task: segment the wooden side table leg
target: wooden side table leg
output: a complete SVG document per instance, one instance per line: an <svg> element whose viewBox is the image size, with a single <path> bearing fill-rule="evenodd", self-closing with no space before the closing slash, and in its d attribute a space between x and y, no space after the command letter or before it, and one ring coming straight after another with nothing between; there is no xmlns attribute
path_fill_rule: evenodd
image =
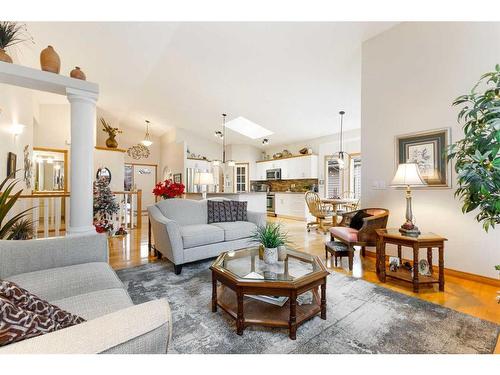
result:
<svg viewBox="0 0 500 375"><path fill-rule="evenodd" d="M326 320L326 277L323 284L321 284L321 319Z"/></svg>
<svg viewBox="0 0 500 375"><path fill-rule="evenodd" d="M380 277L380 267L379 262L380 244L380 239L377 235L376 244L376 261L375 259L376 265L376 273L377 277Z"/></svg>
<svg viewBox="0 0 500 375"><path fill-rule="evenodd" d="M416 243L413 247L413 292L415 293L419 293L419 274L418 270L419 256L419 248L417 244Z"/></svg>
<svg viewBox="0 0 500 375"><path fill-rule="evenodd" d="M295 340L296 338L296 332L297 328L296 321L296 291L292 291L289 300L290 304L290 308L289 329L289 335L290 339Z"/></svg>
<svg viewBox="0 0 500 375"><path fill-rule="evenodd" d="M217 280L214 272L212 272L212 312L217 312Z"/></svg>
<svg viewBox="0 0 500 375"><path fill-rule="evenodd" d="M353 262L354 250L352 246L349 246L348 256L349 270L352 271L353 269Z"/></svg>
<svg viewBox="0 0 500 375"><path fill-rule="evenodd" d="M433 261L432 247L428 247L427 250L427 260L429 264L429 269L431 274L433 273L433 269L432 265Z"/></svg>
<svg viewBox="0 0 500 375"><path fill-rule="evenodd" d="M243 301L243 293L239 291L237 293L237 321L236 319L237 333L239 336L243 335L244 326L244 322Z"/></svg>
<svg viewBox="0 0 500 375"><path fill-rule="evenodd" d="M397 245L398 255L399 260L400 264L401 267L403 263L402 262L402 247L401 245Z"/></svg>
<svg viewBox="0 0 500 375"><path fill-rule="evenodd" d="M385 254L386 244L385 242L382 238L380 241L380 252L378 262L379 260L380 277L380 281L384 283L386 282L386 269Z"/></svg>
<svg viewBox="0 0 500 375"><path fill-rule="evenodd" d="M444 246L442 245L438 247L439 257L439 289L440 291L444 291L445 280L444 279Z"/></svg>

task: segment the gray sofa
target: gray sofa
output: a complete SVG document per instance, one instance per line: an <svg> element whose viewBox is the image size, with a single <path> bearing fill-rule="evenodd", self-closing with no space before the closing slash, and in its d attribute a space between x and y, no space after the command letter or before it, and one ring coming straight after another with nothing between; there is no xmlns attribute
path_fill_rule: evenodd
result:
<svg viewBox="0 0 500 375"><path fill-rule="evenodd" d="M156 300L138 305L134 305L120 280L108 264L108 253L106 235L93 234L84 236L64 237L23 241L0 241L0 279L10 280L38 296L70 312L85 318L86 322L44 335L0 347L0 354L29 353L71 353L75 354L98 353L117 353L121 354L142 353L166 353L172 330L170 309L167 300Z"/></svg>
<svg viewBox="0 0 500 375"><path fill-rule="evenodd" d="M252 242L250 238L257 225L265 224L266 218L266 213L247 211L248 221L225 222L208 224L207 200L193 200L174 198L160 201L154 205L148 207L149 219L154 239L154 248L160 255L168 258L174 265L176 274L180 274L183 264L218 256L221 252L241 249L249 246Z"/></svg>

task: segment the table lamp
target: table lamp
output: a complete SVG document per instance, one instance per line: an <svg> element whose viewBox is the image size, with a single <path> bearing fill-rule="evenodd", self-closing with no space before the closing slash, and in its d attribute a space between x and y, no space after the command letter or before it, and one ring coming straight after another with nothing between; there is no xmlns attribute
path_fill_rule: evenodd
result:
<svg viewBox="0 0 500 375"><path fill-rule="evenodd" d="M214 185L214 178L212 173L206 172L197 172L195 175L194 180L194 184L199 186L203 189L202 186ZM205 199L207 198L207 194L206 190L203 190L202 193L202 198Z"/></svg>
<svg viewBox="0 0 500 375"><path fill-rule="evenodd" d="M420 232L417 226L413 223L413 219L411 198L411 186L423 186L427 185L420 174L417 164L413 163L403 163L399 165L395 175L391 183L391 187L406 187L406 221L399 229L400 232L406 235L414 236L418 236Z"/></svg>

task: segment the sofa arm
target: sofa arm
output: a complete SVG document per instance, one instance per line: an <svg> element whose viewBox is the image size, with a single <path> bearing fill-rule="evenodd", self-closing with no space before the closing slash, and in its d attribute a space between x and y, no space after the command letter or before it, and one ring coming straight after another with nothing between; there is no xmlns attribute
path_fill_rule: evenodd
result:
<svg viewBox="0 0 500 375"><path fill-rule="evenodd" d="M160 299L129 307L80 324L47 334L18 342L0 348L0 354L95 354L100 353L141 354L166 353L171 336L172 328L172 319L169 305L166 300Z"/></svg>
<svg viewBox="0 0 500 375"><path fill-rule="evenodd" d="M265 225L266 224L266 220L267 214L265 213L253 211L247 211L247 218L249 222L253 222L255 224L259 226L261 225Z"/></svg>
<svg viewBox="0 0 500 375"><path fill-rule="evenodd" d="M176 221L166 218L157 207L153 205L148 207L149 218L154 239L154 248L176 265L180 265L184 263L184 257L183 244L179 225Z"/></svg>
<svg viewBox="0 0 500 375"><path fill-rule="evenodd" d="M108 244L106 234L99 234L93 233L88 235L59 237L54 238L38 239L22 241L10 241L4 240L0 241L0 278L8 278L9 276L23 273L92 262L108 262Z"/></svg>

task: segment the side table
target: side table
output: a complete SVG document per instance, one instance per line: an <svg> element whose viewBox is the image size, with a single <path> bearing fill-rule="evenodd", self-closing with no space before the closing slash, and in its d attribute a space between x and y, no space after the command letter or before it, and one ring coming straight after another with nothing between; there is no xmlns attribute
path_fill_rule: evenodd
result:
<svg viewBox="0 0 500 375"><path fill-rule="evenodd" d="M439 284L439 291L444 291L445 280L444 277L444 243L447 239L433 233L422 233L417 236L410 236L400 233L397 228L376 229L377 239L376 262L376 270L379 280L384 283L386 282L386 277L390 277L412 283L414 292L418 294L420 284ZM402 264L402 247L409 247L413 249L413 273L405 269L400 268L395 271L386 270L386 244L392 244L397 245L400 264ZM422 247L427 249L427 260L429 264L431 275L420 275L418 271L419 255L419 251ZM432 266L433 248L438 248L439 266L438 278L435 277Z"/></svg>

